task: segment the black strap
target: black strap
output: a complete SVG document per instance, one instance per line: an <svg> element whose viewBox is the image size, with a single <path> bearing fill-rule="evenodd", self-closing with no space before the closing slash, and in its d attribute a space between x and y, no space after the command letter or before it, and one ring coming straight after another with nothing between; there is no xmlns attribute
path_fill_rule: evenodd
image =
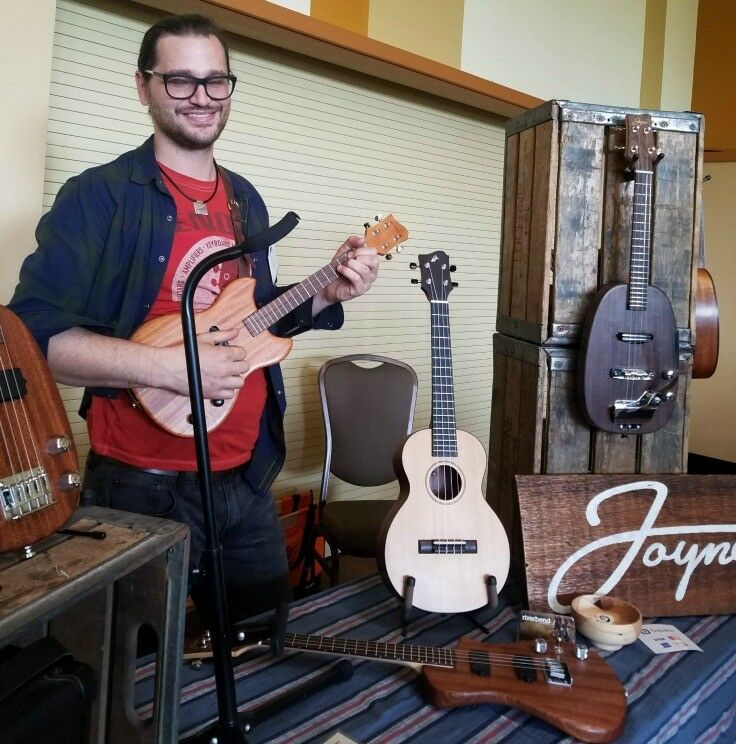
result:
<svg viewBox="0 0 736 744"><path fill-rule="evenodd" d="M53 637L48 636L20 650L0 666L0 700L7 698L41 673L57 664L67 657L71 657L70 653Z"/></svg>

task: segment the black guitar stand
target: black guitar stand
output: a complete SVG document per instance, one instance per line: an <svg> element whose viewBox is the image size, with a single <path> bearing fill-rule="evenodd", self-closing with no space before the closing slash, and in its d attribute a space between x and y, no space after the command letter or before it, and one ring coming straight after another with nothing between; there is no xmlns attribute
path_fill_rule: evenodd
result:
<svg viewBox="0 0 736 744"><path fill-rule="evenodd" d="M406 576L402 598L401 619L401 624L402 636L406 637L413 607L413 596L416 579L412 576ZM485 577L489 600L487 604L483 609L495 610L498 606L497 578L493 575ZM487 635L491 633L485 625L484 625L470 612L464 612L463 615L476 627Z"/></svg>
<svg viewBox="0 0 736 744"><path fill-rule="evenodd" d="M210 594L212 617L211 639L218 705L218 720L189 741L205 744L239 744L246 741L245 733L253 723L275 713L295 700L339 679L346 679L345 674L325 676L318 688L312 681L304 691L300 688L276 700L269 710L251 714L238 714L232 660L232 649L235 644L261 641L269 638L273 655L282 654L288 616L288 606L284 600L271 618L261 622L242 622L231 626L227 604L221 545L218 538L213 496L205 409L199 360L193 303L195 290L200 281L211 268L224 261L267 249L288 234L298 224L299 216L290 211L278 223L237 245L212 254L196 265L186 281L182 296L182 322L198 471L201 494L206 547L203 551L204 575Z"/></svg>

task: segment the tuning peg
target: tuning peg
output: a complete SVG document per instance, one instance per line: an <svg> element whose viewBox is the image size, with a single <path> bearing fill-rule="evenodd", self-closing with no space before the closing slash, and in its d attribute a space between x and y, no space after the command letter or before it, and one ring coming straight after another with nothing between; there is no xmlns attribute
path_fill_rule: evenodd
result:
<svg viewBox="0 0 736 744"><path fill-rule="evenodd" d="M370 226L370 222L366 221L363 226L364 226L365 229L368 229Z"/></svg>
<svg viewBox="0 0 736 744"><path fill-rule="evenodd" d="M409 264L409 268L413 270L415 270L418 268L418 264L416 262L412 262Z"/></svg>
<svg viewBox="0 0 736 744"><path fill-rule="evenodd" d="M413 278L410 280L411 284L418 284L419 282L419 280L415 278Z"/></svg>
<svg viewBox="0 0 736 744"><path fill-rule="evenodd" d="M395 249L398 254L403 253L404 247L400 245L398 246Z"/></svg>
<svg viewBox="0 0 736 744"><path fill-rule="evenodd" d="M664 152L660 149L659 148L656 152L656 156L654 160L654 166L662 160L664 156Z"/></svg>
<svg viewBox="0 0 736 744"><path fill-rule="evenodd" d="M453 282L451 283L452 287L457 287L459 286L457 282Z"/></svg>
<svg viewBox="0 0 736 744"><path fill-rule="evenodd" d="M375 219L376 223L377 222L381 221L382 217L380 214L377 214L374 219Z"/></svg>
<svg viewBox="0 0 736 744"><path fill-rule="evenodd" d="M393 260L393 258L392 254L389 253L385 255L386 260Z"/></svg>
<svg viewBox="0 0 736 744"><path fill-rule="evenodd" d="M450 265L449 270L451 272L455 272L457 269L456 265Z"/></svg>

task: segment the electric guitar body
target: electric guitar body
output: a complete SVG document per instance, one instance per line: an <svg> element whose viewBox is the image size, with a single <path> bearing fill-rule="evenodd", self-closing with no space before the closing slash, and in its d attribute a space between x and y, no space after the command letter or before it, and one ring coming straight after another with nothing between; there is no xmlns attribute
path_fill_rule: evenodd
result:
<svg viewBox="0 0 736 744"><path fill-rule="evenodd" d="M583 326L578 376L582 412L590 424L600 430L622 434L647 434L660 428L670 419L675 407L679 368L678 361L679 346L676 322L670 301L662 291L650 283L652 212L655 166L664 155L656 148L650 115L628 114L626 118L626 157L630 164L626 171L634 181L629 278L628 283L613 285L600 289Z"/></svg>
<svg viewBox="0 0 736 744"><path fill-rule="evenodd" d="M0 435L3 441L0 451L0 553L24 548L44 539L63 526L73 513L78 503L81 480L77 455L68 418L61 397L42 352L30 332L17 316L4 306L0 306Z"/></svg>
<svg viewBox="0 0 736 744"><path fill-rule="evenodd" d="M497 592L501 590L508 575L510 555L508 539L502 524L483 497L481 485L486 466L486 451L475 437L456 428L450 335L448 295L451 289L449 258L445 252L419 255L421 286L430 301L432 350L432 428L417 432L408 438L395 464L401 487L400 497L382 526L379 536L378 563L385 581L399 596L407 597L407 588L412 592L412 605L431 612L466 612L489 604L493 578Z"/></svg>
<svg viewBox="0 0 736 744"><path fill-rule="evenodd" d="M276 336L267 329L341 276L335 268L351 259L348 251L259 309L254 302L255 280L248 278L236 279L229 284L210 307L196 314L195 326L198 333L242 325L240 333L230 344L244 347L250 368L246 376L256 370L280 362L289 354L293 344L291 339ZM194 433L190 398L165 389L153 388L136 388L131 391L138 404L157 424L170 433L184 437L192 437ZM183 336L181 316L177 313L151 319L138 328L131 337L132 341L155 347L181 346L183 356ZM391 258L390 253L408 238L407 229L390 215L371 225L366 223L365 240L367 245L374 248L379 255ZM237 394L227 400L205 400L206 429L211 431L221 424L231 411L237 399Z"/></svg>

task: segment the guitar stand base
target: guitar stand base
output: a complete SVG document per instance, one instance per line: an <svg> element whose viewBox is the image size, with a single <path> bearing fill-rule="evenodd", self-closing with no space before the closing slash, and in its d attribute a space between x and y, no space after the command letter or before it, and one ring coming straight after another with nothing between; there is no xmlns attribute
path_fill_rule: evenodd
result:
<svg viewBox="0 0 736 744"><path fill-rule="evenodd" d="M412 576L407 576L405 579L404 591L402 599L401 622L402 636L406 638L408 624L410 620L413 607L413 596L416 579ZM497 609L498 605L497 579L494 575L486 576L486 583L488 594L488 604L483 608L493 611ZM490 633L489 629L469 612L464 612L463 615L476 627L488 636Z"/></svg>

